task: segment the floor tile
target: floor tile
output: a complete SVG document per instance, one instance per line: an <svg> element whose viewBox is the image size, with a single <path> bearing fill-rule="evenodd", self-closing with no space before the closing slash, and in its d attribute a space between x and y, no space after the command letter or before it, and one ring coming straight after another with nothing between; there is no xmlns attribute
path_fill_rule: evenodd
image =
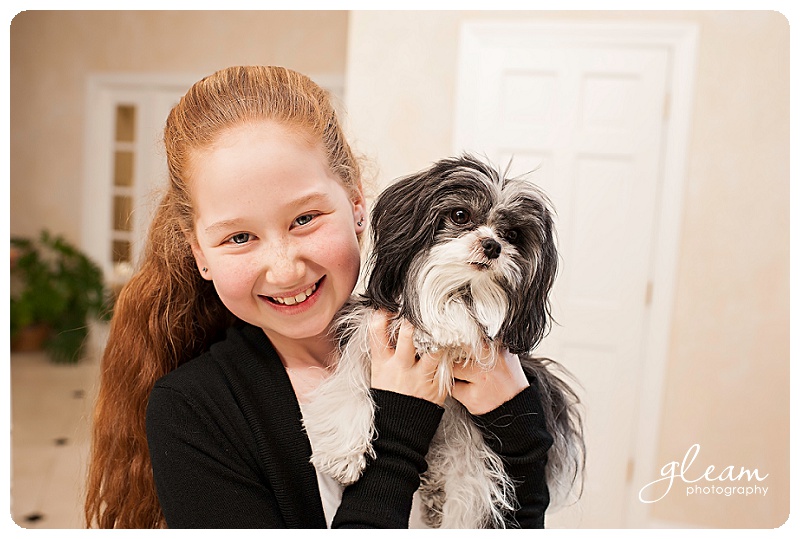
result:
<svg viewBox="0 0 800 539"><path fill-rule="evenodd" d="M85 474L89 448L89 429L92 405L97 386L99 370L99 355L96 350L76 365L53 364L44 353L12 353L10 359L11 411L11 432L10 449L11 465L10 488L11 518L21 528L83 528L82 510Z"/></svg>

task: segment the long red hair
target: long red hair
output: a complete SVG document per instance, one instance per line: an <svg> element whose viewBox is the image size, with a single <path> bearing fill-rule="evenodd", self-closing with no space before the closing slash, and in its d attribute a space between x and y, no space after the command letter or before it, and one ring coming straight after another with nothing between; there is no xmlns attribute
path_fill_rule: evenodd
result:
<svg viewBox="0 0 800 539"><path fill-rule="evenodd" d="M145 414L148 398L157 379L203 352L236 320L219 299L212 283L200 278L189 244L194 236L192 204L187 181L191 154L211 145L222 131L246 121L269 119L297 129L321 141L326 150L329 166L355 199L361 192L360 167L345 139L327 92L299 73L282 67L255 66L226 68L196 83L171 111L163 131L170 181L150 228L141 266L120 294L115 305L108 343L102 359L100 388L93 417L91 451L84 509L86 526L108 528L157 528L166 526L156 494L146 437Z"/></svg>

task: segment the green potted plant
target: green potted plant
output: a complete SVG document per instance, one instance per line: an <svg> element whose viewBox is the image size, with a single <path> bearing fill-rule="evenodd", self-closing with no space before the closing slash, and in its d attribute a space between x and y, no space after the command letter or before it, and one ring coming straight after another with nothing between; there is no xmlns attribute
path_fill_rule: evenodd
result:
<svg viewBox="0 0 800 539"><path fill-rule="evenodd" d="M60 236L53 236L45 229L37 240L12 236L11 243L10 321L11 327L12 350L20 346L20 339L28 332L38 330L42 335L44 349L54 362L75 362L80 359L82 348L88 334L88 321L91 316L103 319L109 319L108 296L101 269L83 253Z"/></svg>

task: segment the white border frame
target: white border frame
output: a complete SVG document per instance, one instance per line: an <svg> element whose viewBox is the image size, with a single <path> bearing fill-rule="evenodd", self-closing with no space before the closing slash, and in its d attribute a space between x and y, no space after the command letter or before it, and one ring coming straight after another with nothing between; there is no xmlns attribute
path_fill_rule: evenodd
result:
<svg viewBox="0 0 800 539"><path fill-rule="evenodd" d="M477 54L482 40L507 37L515 34L545 42L556 43L570 42L591 45L620 45L660 47L669 50L671 63L667 83L670 110L665 122L661 169L659 206L655 230L650 279L653 284L649 318L643 337L643 359L639 391L639 411L630 453L635 459L635 467L629 484L624 523L626 527L645 528L652 524L649 505L639 502L638 490L653 479L653 474L659 467L656 462L658 451L664 390L663 386L667 366L679 252L688 148L692 124L699 25L693 23L607 22L589 23L557 22L493 22L464 22L461 27L456 92L462 92L461 97L467 99L476 90L465 82L471 59ZM455 110L453 145L456 152L468 144L470 137L470 110Z"/></svg>

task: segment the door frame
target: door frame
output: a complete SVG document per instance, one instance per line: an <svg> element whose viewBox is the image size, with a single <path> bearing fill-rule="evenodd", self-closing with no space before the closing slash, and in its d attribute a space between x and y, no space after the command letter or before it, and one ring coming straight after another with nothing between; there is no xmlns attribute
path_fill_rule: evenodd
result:
<svg viewBox="0 0 800 539"><path fill-rule="evenodd" d="M83 169L82 186L83 191L82 226L82 247L102 268L106 281L110 283L116 279L110 260L110 238L108 234L112 217L111 194L112 162L113 128L114 122L112 101L115 95L121 92L127 92L144 94L155 89L184 93L199 77L190 74L124 73L109 72L88 75L86 80Z"/></svg>
<svg viewBox="0 0 800 539"><path fill-rule="evenodd" d="M476 57L482 44L515 36L544 43L567 43L594 46L622 45L667 48L670 58L665 104L658 209L653 237L650 276L649 318L644 330L638 402L638 414L628 455L636 461L628 478L626 510L623 524L628 527L649 527L650 506L639 502L636 494L642 486L650 482L657 465L665 375L667 367L679 254L688 147L690 138L695 87L696 54L699 26L691 23L607 22L576 23L572 22L536 22L470 21L462 23L460 35L456 103L476 103L476 87L467 82L471 59ZM454 114L453 151L460 152L470 137L475 112L467 107L458 107Z"/></svg>

